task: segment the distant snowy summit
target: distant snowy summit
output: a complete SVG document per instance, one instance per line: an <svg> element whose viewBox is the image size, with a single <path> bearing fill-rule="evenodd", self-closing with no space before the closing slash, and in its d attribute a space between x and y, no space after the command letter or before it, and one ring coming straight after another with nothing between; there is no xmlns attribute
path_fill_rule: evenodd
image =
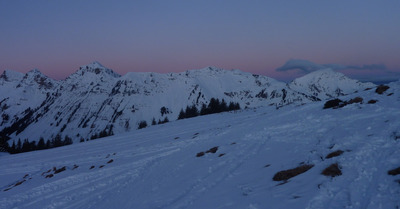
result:
<svg viewBox="0 0 400 209"><path fill-rule="evenodd" d="M103 65L96 61L90 64L86 65L80 67L78 71L73 74L83 75L86 73L93 73L97 75L108 75L117 78L122 76L116 73L112 70L103 66Z"/></svg>
<svg viewBox="0 0 400 209"><path fill-rule="evenodd" d="M38 141L42 136L45 140L52 139L58 135L62 137L68 136L76 142L80 140L86 140L100 133L119 133L137 129L139 124L144 121L151 125L156 121L177 120L180 110L192 105L199 109L204 105L208 105L212 98L240 104L241 108L250 108L273 105L278 107L290 104L299 104L323 100L364 90L376 86L371 83L363 83L349 78L340 73L328 69L316 71L295 80L287 84L266 76L256 75L238 70L225 70L213 67L179 73L140 73L132 72L122 76L97 62L93 62L80 68L64 80L58 81L45 76L37 69L24 74L8 70L4 71L0 78L0 111L2 115L0 119L0 135L5 139L11 138L10 142L20 139L27 139L31 141Z"/></svg>
<svg viewBox="0 0 400 209"><path fill-rule="evenodd" d="M324 69L315 71L308 74L302 77L296 79L289 83L289 88L308 95L312 95L319 98L323 100L344 95L353 93L366 88L370 88L376 85L372 83L363 83L359 81L349 78L343 74L339 72L334 71L328 68L329 69Z"/></svg>

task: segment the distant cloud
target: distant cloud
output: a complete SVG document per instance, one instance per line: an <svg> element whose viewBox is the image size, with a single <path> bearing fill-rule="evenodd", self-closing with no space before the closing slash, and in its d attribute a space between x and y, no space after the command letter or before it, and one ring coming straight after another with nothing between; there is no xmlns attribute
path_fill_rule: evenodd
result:
<svg viewBox="0 0 400 209"><path fill-rule="evenodd" d="M377 83L384 83L388 81L395 81L400 80L400 72L388 71L383 71L378 74L372 75L372 76L368 74L362 74L354 76L353 77L358 80L363 81L369 81Z"/></svg>
<svg viewBox="0 0 400 209"><path fill-rule="evenodd" d="M350 69L365 70L387 70L387 67L383 64L372 64L370 65L354 66L347 66L346 69Z"/></svg>
<svg viewBox="0 0 400 209"><path fill-rule="evenodd" d="M344 70L348 69L363 70L387 70L387 67L383 64L375 64L358 66L356 65L352 65L330 64L317 64L307 60L292 59L287 61L284 65L276 69L276 71L281 72L283 72L293 70L300 70L306 73L307 73L318 70L323 69L329 68L333 70Z"/></svg>
<svg viewBox="0 0 400 209"><path fill-rule="evenodd" d="M285 71L296 70L298 69L307 73L310 72L321 69L326 68L324 65L320 65L306 60L300 60L292 59L290 60L289 60L282 66L276 69L276 71L284 72Z"/></svg>

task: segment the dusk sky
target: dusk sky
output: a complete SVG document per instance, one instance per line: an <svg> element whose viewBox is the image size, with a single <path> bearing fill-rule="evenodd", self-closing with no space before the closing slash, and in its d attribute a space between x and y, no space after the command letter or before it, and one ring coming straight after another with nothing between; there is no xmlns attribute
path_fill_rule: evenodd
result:
<svg viewBox="0 0 400 209"><path fill-rule="evenodd" d="M320 1L316 0L290 1L247 1L229 0L225 1L209 0L194 1L190 0L152 1L126 1L74 0L64 1L38 0L32 1L8 0L0 0L0 74L5 68L25 73L35 68L52 78L63 79L77 70L81 66L96 61L122 75L128 72L179 72L213 66L228 69L238 69L252 73L265 75L282 80L289 80L298 75L306 73L303 67L285 68L286 61L303 63L307 60L322 66L329 64L341 65L337 70L362 80L377 79L400 78L400 0L354 0Z"/></svg>

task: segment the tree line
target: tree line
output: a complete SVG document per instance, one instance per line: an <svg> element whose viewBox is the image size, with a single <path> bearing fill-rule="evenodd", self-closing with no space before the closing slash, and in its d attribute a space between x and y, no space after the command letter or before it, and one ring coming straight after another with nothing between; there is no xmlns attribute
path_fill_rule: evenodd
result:
<svg viewBox="0 0 400 209"><path fill-rule="evenodd" d="M72 144L73 143L72 139L68 136L66 135L63 140L61 136L62 135L58 134L57 134L54 139L45 141L43 137L40 138L38 142L34 141L28 141L28 139L23 140L23 142L21 142L21 138L20 140L19 138L16 144L14 140L12 145L8 147L6 147L6 151L7 151L11 154L13 154L27 152L31 151L48 149ZM8 145L8 143L5 144Z"/></svg>
<svg viewBox="0 0 400 209"><path fill-rule="evenodd" d="M153 117L151 125L155 125L160 124L168 123L169 121L168 117L166 117L162 120L160 119L159 118L158 123L157 122L154 117ZM145 120L141 120L143 121L140 121L138 125L138 129L146 128L148 125L146 121Z"/></svg>
<svg viewBox="0 0 400 209"><path fill-rule="evenodd" d="M179 112L178 120L182 119L195 117L201 115L205 115L218 113L236 110L240 110L241 108L239 104L239 103L230 102L229 105L228 105L223 98L221 101L219 99L211 98L211 99L208 105L207 105L203 103L200 112L195 105L189 106L187 106L185 110L181 108L180 114Z"/></svg>

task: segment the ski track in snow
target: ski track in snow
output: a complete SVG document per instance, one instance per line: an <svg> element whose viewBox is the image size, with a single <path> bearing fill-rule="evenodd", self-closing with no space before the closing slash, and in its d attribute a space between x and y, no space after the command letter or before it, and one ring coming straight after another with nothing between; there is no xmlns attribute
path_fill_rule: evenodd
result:
<svg viewBox="0 0 400 209"><path fill-rule="evenodd" d="M302 106L287 106L276 110L272 107L245 110L234 113L226 113L182 120L92 141L54 149L0 157L0 208L172 208L307 208L311 209L324 208L395 208L400 206L400 184L394 181L400 178L387 175L387 171L400 166L400 140L395 140L392 136L393 132L400 132L398 97L378 96L372 91L361 93L364 98L378 98L378 104L354 104L338 109L322 109L323 101ZM303 163L315 165L308 172L290 179L286 183L271 181L276 172L296 167ZM334 178L321 175L322 170L333 163L338 163L343 174ZM41 174L54 167L60 168L66 166L66 170L48 179ZM329 159L324 159L326 155L338 149L345 151L342 155ZM196 157L196 153L204 152L218 145L217 153L207 153L201 157ZM6 191L10 186L23 179L27 181ZM80 166L73 170L74 165Z"/></svg>

